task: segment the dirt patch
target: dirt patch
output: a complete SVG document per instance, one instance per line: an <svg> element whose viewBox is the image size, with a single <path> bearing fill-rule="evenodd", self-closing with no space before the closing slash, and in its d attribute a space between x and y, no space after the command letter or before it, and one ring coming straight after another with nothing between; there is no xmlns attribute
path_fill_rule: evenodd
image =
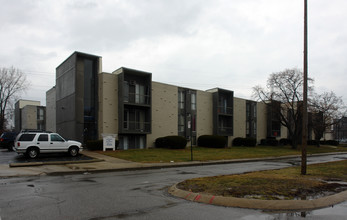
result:
<svg viewBox="0 0 347 220"><path fill-rule="evenodd" d="M316 199L321 197L338 193L347 190L347 174L346 169L347 161L341 162L327 163L319 165L312 165L309 171L313 174L305 175L300 175L300 170L297 168L288 168L279 170L255 172L236 175L227 175L192 179L183 181L176 186L180 189L198 193L203 193L218 196L259 199L270 200L305 200Z"/></svg>

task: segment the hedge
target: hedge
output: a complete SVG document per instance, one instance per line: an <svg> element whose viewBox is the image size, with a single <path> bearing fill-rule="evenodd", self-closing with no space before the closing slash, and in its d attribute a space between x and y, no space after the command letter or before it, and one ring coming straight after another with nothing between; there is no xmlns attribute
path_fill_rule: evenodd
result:
<svg viewBox="0 0 347 220"><path fill-rule="evenodd" d="M271 138L266 138L268 139L261 139L261 145L273 146L277 146L279 145L279 141L275 139Z"/></svg>
<svg viewBox="0 0 347 220"><path fill-rule="evenodd" d="M286 138L282 138L281 140L280 138L279 144L282 145L291 145L292 143L292 141L291 140Z"/></svg>
<svg viewBox="0 0 347 220"><path fill-rule="evenodd" d="M339 144L339 142L335 140L326 140L324 141L319 141L319 144L322 145L329 145L338 146ZM314 140L308 140L307 143L309 145L318 145L318 141Z"/></svg>
<svg viewBox="0 0 347 220"><path fill-rule="evenodd" d="M185 137L179 136L164 136L166 137L161 137L156 139L155 142L156 147L159 148L177 149L185 149L187 143L187 139Z"/></svg>
<svg viewBox="0 0 347 220"><path fill-rule="evenodd" d="M227 143L227 139L223 136L213 135L200 135L197 141L198 142L198 146L204 147L215 148L223 148L225 147Z"/></svg>
<svg viewBox="0 0 347 220"><path fill-rule="evenodd" d="M252 147L256 146L256 142L257 142L255 138L249 138L251 137L244 138L238 137L234 139L232 143L233 146L243 146Z"/></svg>

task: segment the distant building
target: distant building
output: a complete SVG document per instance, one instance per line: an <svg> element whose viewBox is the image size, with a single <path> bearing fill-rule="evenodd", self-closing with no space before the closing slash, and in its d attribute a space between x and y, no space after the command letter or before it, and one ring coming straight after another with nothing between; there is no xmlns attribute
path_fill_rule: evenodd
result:
<svg viewBox="0 0 347 220"><path fill-rule="evenodd" d="M282 138L288 138L288 132L281 124L274 108L279 107L280 103L272 108L263 103L234 97L234 91L218 88L203 91L152 81L152 73L122 67L111 73L102 72L102 57L79 52L75 52L56 68L56 86L46 93L47 107L47 127L59 133L66 138L84 142L91 140L101 139L103 134L118 134L119 144L119 149L147 148L154 147L156 138L171 135L179 135L185 137L196 145L198 136L205 135L220 135L227 138L227 145L231 147L234 137L249 137L256 138L258 143L267 137Z"/></svg>
<svg viewBox="0 0 347 220"><path fill-rule="evenodd" d="M36 129L45 130L46 128L45 124L46 122L46 107L42 106L41 106L39 101L25 100L18 100L15 104L15 131L18 132L24 129Z"/></svg>
<svg viewBox="0 0 347 220"><path fill-rule="evenodd" d="M344 117L342 118L336 122L336 123L333 127L334 138L337 140L340 140L344 142L347 142L347 117Z"/></svg>

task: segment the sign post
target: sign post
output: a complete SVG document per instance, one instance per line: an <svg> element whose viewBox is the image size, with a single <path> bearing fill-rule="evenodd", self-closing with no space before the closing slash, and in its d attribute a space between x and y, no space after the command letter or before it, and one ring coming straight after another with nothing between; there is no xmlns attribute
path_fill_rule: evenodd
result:
<svg viewBox="0 0 347 220"><path fill-rule="evenodd" d="M110 149L111 148L114 152L115 148L115 141L117 137L117 134L102 134L103 140L103 151L106 151L106 149Z"/></svg>

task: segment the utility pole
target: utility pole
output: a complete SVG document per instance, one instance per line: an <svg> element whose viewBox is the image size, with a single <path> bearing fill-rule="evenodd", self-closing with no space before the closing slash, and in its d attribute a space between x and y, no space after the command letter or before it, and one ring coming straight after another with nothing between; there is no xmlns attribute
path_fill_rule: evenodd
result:
<svg viewBox="0 0 347 220"><path fill-rule="evenodd" d="M307 161L307 140L308 130L307 126L308 122L307 101L308 73L308 58L307 53L308 55L307 47L308 49L307 42L307 0L304 0L304 59L303 63L304 67L303 74L304 74L303 93L303 114L302 118L303 122L302 135L302 146L301 175L306 175Z"/></svg>

